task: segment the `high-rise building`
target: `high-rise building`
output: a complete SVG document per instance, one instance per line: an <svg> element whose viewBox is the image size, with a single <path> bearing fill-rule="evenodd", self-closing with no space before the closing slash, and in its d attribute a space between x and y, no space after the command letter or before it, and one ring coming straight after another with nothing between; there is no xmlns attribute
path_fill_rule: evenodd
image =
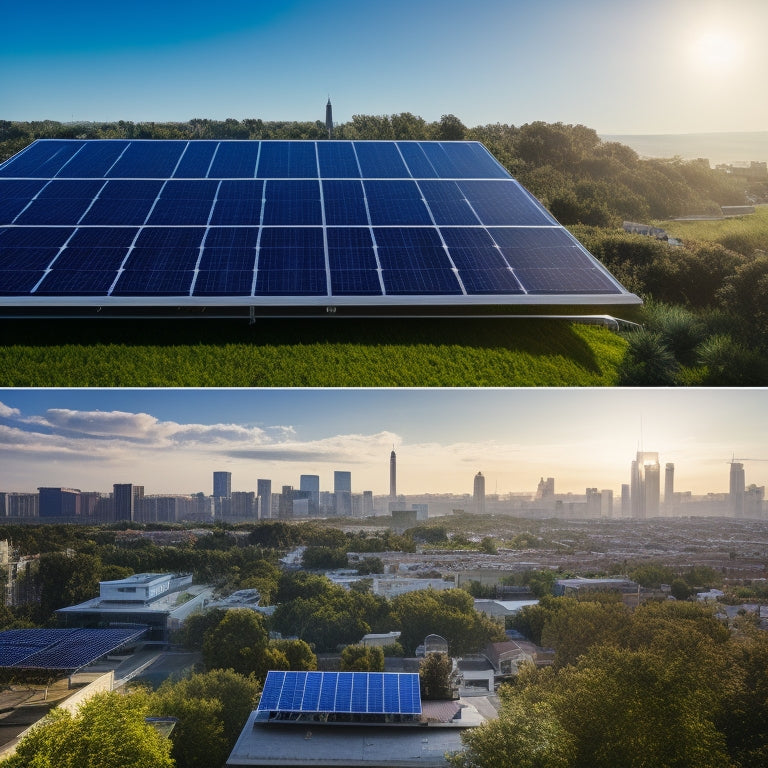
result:
<svg viewBox="0 0 768 768"><path fill-rule="evenodd" d="M43 487L38 488L39 498L39 515L42 518L57 517L74 517L80 514L80 490L78 489Z"/></svg>
<svg viewBox="0 0 768 768"><path fill-rule="evenodd" d="M393 447L390 457L390 491L389 495L390 499L395 499L397 495L396 484L396 454Z"/></svg>
<svg viewBox="0 0 768 768"><path fill-rule="evenodd" d="M334 486L335 506L336 516L348 517L352 515L351 486L351 472L347 471L334 471Z"/></svg>
<svg viewBox="0 0 768 768"><path fill-rule="evenodd" d="M367 491L363 491L362 508L362 517L368 517L373 516L374 512L373 492L369 490Z"/></svg>
<svg viewBox="0 0 768 768"><path fill-rule="evenodd" d="M674 471L675 467L674 463L666 463L665 468L664 503L665 504L667 515L670 511L674 502Z"/></svg>
<svg viewBox="0 0 768 768"><path fill-rule="evenodd" d="M272 500L271 479L257 479L257 489L256 494L260 501L260 510L262 519L272 519Z"/></svg>
<svg viewBox="0 0 768 768"><path fill-rule="evenodd" d="M293 517L293 504L294 490L292 486L282 486L279 503L278 512L279 519L289 519Z"/></svg>
<svg viewBox="0 0 768 768"><path fill-rule="evenodd" d="M660 507L660 466L657 452L638 452L636 457L631 466L631 499L632 517L643 519L649 517L658 516Z"/></svg>
<svg viewBox="0 0 768 768"><path fill-rule="evenodd" d="M730 465L729 504L729 509L732 516L737 517L743 516L744 508L745 486L745 481L744 464L732 461Z"/></svg>
<svg viewBox="0 0 768 768"><path fill-rule="evenodd" d="M626 518L631 516L631 501L630 484L622 484L621 489L621 517Z"/></svg>
<svg viewBox="0 0 768 768"><path fill-rule="evenodd" d="M555 479L549 476L546 480L542 477L539 482L537 489L536 496L537 500L545 499L554 497L555 493Z"/></svg>
<svg viewBox="0 0 768 768"><path fill-rule="evenodd" d="M213 496L217 498L231 498L231 472L221 471L213 471Z"/></svg>
<svg viewBox="0 0 768 768"><path fill-rule="evenodd" d="M319 514L320 492L320 477L317 475L300 475L300 492L309 494L307 497L309 501L307 515L315 515Z"/></svg>
<svg viewBox="0 0 768 768"><path fill-rule="evenodd" d="M113 515L115 521L132 521L136 520L136 503L137 499L143 499L144 493L144 486L137 486L129 483L127 484L113 484Z"/></svg>
<svg viewBox="0 0 768 768"><path fill-rule="evenodd" d="M473 504L475 513L480 514L485 514L485 478L482 474L482 472L478 472L474 479L473 494Z"/></svg>

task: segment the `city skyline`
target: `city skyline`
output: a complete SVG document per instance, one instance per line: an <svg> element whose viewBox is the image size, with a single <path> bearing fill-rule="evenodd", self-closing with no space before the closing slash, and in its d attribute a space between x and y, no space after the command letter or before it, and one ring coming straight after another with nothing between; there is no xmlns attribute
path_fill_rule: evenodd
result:
<svg viewBox="0 0 768 768"><path fill-rule="evenodd" d="M212 10L201 2L133 3L130 9L84 0L75 9L47 0L32 4L13 4L4 13L8 34L0 55L0 96L6 119L78 121L184 121L194 118L323 121L326 101L330 94L337 123L349 121L353 115L410 112L432 122L451 112L469 126L501 122L519 125L537 120L584 124L604 134L647 134L768 130L768 105L756 96L768 58L761 31L768 27L768 5L761 0L651 0L524 3L517 0L482 0L469 4L455 0L371 4L340 0L265 0L259 3L231 2Z"/></svg>
<svg viewBox="0 0 768 768"><path fill-rule="evenodd" d="M728 492L730 458L768 459L757 417L767 409L768 393L762 390L531 390L0 390L0 491L31 492L44 485L108 491L115 483L141 484L148 494L210 492L213 471L232 473L232 491L255 490L258 478L271 478L273 490L287 484L298 488L301 474L318 474L322 490L332 490L334 471L350 471L353 491L386 495L390 488L390 451L397 450L397 494L449 493L472 494L474 476L481 470L488 494L534 492L540 477L555 476L557 492L583 493L586 487L618 489L630 479L630 461L643 446L658 453L662 464L675 463L675 490L704 494ZM768 462L745 462L746 484L767 485Z"/></svg>

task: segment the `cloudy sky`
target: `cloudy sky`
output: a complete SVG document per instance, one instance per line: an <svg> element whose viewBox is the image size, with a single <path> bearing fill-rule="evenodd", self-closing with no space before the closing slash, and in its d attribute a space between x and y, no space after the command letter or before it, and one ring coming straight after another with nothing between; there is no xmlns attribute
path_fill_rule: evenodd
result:
<svg viewBox="0 0 768 768"><path fill-rule="evenodd" d="M768 130L768 101L761 97L768 60L768 3L763 0L478 0L390 0L381 3L348 0L234 0L217 4L195 0L134 0L130 3L37 1L7 3L3 13L4 40L0 49L0 102L4 119L183 121L194 117L281 120L323 120L326 97L332 96L336 121L347 121L354 115L411 112L431 121L453 112L469 126L500 122L518 125L536 120L584 124L606 134Z"/></svg>
<svg viewBox="0 0 768 768"><path fill-rule="evenodd" d="M0 390L0 491L32 491L40 486L64 486L108 492L114 482L144 484L147 493L211 492L213 470L232 471L232 490L255 490L257 477L271 478L274 486L299 484L299 474L319 474L323 491L332 489L333 470L351 470L354 491L388 492L389 454L394 445L398 458L398 492L410 494L429 492L470 493L475 472L484 472L488 492L534 491L540 476L555 476L557 492L584 492L585 487L619 488L629 478L629 465L639 447L660 453L660 461L676 463L676 490L725 492L728 485L728 462L731 458L768 459L763 415L768 411L768 391L762 390L264 390L20 390ZM745 464L747 483L768 484L768 462L749 461Z"/></svg>

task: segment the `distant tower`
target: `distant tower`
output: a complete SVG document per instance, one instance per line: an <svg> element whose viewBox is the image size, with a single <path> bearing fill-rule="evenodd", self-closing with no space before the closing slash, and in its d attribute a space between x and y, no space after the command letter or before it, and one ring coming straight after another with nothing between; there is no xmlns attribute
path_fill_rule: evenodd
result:
<svg viewBox="0 0 768 768"><path fill-rule="evenodd" d="M328 132L328 138L331 139L333 132L333 126L332 107L331 102L329 96L326 106L326 110L325 125Z"/></svg>
<svg viewBox="0 0 768 768"><path fill-rule="evenodd" d="M742 517L744 510L745 486L745 481L744 464L731 461L730 468L729 503L731 515L735 517Z"/></svg>
<svg viewBox="0 0 768 768"><path fill-rule="evenodd" d="M674 463L667 463L665 466L665 474L664 501L667 514L669 514L671 508L674 500Z"/></svg>
<svg viewBox="0 0 768 768"><path fill-rule="evenodd" d="M473 498L474 506L476 514L485 514L485 479L481 472L478 472L474 479Z"/></svg>
<svg viewBox="0 0 768 768"><path fill-rule="evenodd" d="M631 504L633 517L643 519L650 517L658 516L660 508L660 466L657 452L644 452L640 451L631 465Z"/></svg>
<svg viewBox="0 0 768 768"><path fill-rule="evenodd" d="M390 490L389 495L390 499L394 500L397 494L396 491L396 454L393 447L390 457Z"/></svg>
<svg viewBox="0 0 768 768"><path fill-rule="evenodd" d="M260 499L260 513L262 518L269 519L272 517L272 502L271 479L257 479L257 495Z"/></svg>

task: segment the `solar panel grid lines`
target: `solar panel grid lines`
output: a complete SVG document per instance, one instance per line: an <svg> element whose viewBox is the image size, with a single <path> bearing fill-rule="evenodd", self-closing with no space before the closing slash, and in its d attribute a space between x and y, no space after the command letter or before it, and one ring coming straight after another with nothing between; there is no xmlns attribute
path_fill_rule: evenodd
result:
<svg viewBox="0 0 768 768"><path fill-rule="evenodd" d="M0 306L198 306L362 306L514 304L525 298L537 303L639 303L476 142L369 141L265 141L39 140L0 166ZM213 245L213 234L223 228L252 228L256 233L251 259L242 246ZM115 245L74 246L82 231L98 229L115 237ZM43 246L45 228L69 229L63 242ZM172 243L175 229L200 228L193 243ZM488 239L477 245L457 244L474 230ZM150 234L162 229L170 239L167 245L158 244ZM117 233L123 228L135 228L129 245ZM520 242L509 242L508 230L520 231ZM553 242L546 230L555 231L561 240Z"/></svg>

